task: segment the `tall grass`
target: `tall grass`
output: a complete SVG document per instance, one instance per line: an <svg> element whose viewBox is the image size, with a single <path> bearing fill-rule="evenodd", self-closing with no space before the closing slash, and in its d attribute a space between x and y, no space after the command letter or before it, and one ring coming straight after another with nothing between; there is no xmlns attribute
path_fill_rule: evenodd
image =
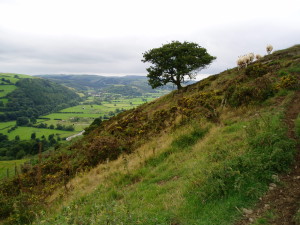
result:
<svg viewBox="0 0 300 225"><path fill-rule="evenodd" d="M186 195L188 199L184 212L192 217L186 219L184 224L231 224L234 217L241 213L237 208L251 205L260 196L266 191L268 183L273 182L272 175L280 173L288 170L293 160L295 151L295 142L286 138L286 129L282 127L279 116L258 119L253 121L245 128L248 147L244 154L233 157L229 160L224 160L208 173L204 180L200 182L195 181Z"/></svg>

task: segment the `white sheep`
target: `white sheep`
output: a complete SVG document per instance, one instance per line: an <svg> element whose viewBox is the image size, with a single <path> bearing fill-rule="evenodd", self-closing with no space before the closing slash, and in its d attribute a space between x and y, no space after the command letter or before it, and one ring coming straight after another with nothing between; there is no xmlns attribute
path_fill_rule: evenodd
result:
<svg viewBox="0 0 300 225"><path fill-rule="evenodd" d="M250 62L253 62L255 56L254 53L249 53L248 56L249 54Z"/></svg>
<svg viewBox="0 0 300 225"><path fill-rule="evenodd" d="M238 69L239 71L239 69L244 67L244 56L239 56L237 61L237 65Z"/></svg>
<svg viewBox="0 0 300 225"><path fill-rule="evenodd" d="M260 60L262 57L262 55L258 54L256 56L256 60Z"/></svg>
<svg viewBox="0 0 300 225"><path fill-rule="evenodd" d="M251 53L247 54L243 56L239 56L238 60L237 61L238 71L241 68L245 67L246 69L247 65L249 65L252 61L253 63L254 57L254 53Z"/></svg>
<svg viewBox="0 0 300 225"><path fill-rule="evenodd" d="M246 54L244 57L245 63L246 64L245 66L246 68L248 64L249 65L251 62L251 58L250 54Z"/></svg>
<svg viewBox="0 0 300 225"><path fill-rule="evenodd" d="M269 55L272 51L273 50L273 46L269 44L269 45L266 46L266 50Z"/></svg>

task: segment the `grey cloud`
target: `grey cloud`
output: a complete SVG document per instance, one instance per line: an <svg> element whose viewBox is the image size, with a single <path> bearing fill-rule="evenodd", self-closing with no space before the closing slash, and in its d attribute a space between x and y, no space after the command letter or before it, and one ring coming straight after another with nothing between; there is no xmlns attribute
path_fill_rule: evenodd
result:
<svg viewBox="0 0 300 225"><path fill-rule="evenodd" d="M295 26L277 23L272 23L272 21L261 21L249 20L248 23L223 26L210 27L186 34L164 36L150 37L143 36L127 38L121 37L116 37L112 39L83 38L75 37L47 37L27 36L0 30L0 71L5 72L13 72L29 74L56 73L81 73L104 74L114 73L115 74L146 74L146 64L141 63L142 53L151 48L159 47L164 44L173 40L188 41L196 42L207 49L210 54L216 56L217 60L210 66L199 73L203 74L213 74L218 73L228 68L234 67L238 56L250 52L262 54L266 54L265 47L269 43L273 45L275 49L281 49L297 44L300 39L300 32Z"/></svg>
<svg viewBox="0 0 300 225"><path fill-rule="evenodd" d="M74 73L88 71L95 73L115 73L113 72L122 73L131 72L127 69L135 67L131 64L135 64L140 56L132 43L121 43L117 40L111 41L107 40L83 39L78 39L70 41L66 38L60 39L54 39L48 38L40 39L34 38L17 39L14 37L5 39L6 38L0 38L0 70L2 71L15 69L19 72L28 73L36 73L37 70L40 73L56 73L60 71L67 71L70 73ZM42 70L44 64L45 71ZM11 66L12 62L16 65ZM134 68L132 72L136 72Z"/></svg>

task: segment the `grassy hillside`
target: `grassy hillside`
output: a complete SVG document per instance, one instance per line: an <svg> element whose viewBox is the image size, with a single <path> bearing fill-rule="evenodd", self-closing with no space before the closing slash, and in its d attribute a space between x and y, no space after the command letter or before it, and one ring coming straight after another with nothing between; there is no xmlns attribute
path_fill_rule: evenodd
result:
<svg viewBox="0 0 300 225"><path fill-rule="evenodd" d="M20 177L0 183L0 216L9 224L21 223L52 224L233 224L242 216L243 208L251 207L268 189L269 183L276 183L278 174L288 171L294 159L295 149L295 141L286 136L287 127L283 120L299 89L300 65L300 45L275 52L241 70L234 68L186 87L180 91L175 91L156 100L119 114L109 120L91 126L86 136L58 150L45 154L41 162L31 166L27 166Z"/></svg>
<svg viewBox="0 0 300 225"><path fill-rule="evenodd" d="M4 105L8 102L8 99L4 97L8 94L18 88L15 86L16 82L23 78L30 78L30 76L17 74L5 73L0 73L0 107Z"/></svg>

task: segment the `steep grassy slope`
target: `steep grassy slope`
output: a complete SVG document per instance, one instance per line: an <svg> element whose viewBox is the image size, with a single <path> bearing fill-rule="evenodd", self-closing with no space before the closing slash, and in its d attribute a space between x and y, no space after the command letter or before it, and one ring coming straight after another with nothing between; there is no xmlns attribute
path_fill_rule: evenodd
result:
<svg viewBox="0 0 300 225"><path fill-rule="evenodd" d="M300 64L300 45L273 53L241 70L235 68L213 76L185 88L181 92L175 91L152 102L122 113L102 123L97 127L93 126L85 137L58 151L48 153L40 164L30 167L20 177L0 185L0 194L1 218L8 218L6 223L28 223L36 219L36 224L232 224L241 214L242 208L250 206L266 191L270 182L274 182L274 175L288 170L293 160L295 142L286 137L286 129L282 121L286 107L290 102L299 86ZM48 207L41 211L43 205Z"/></svg>

